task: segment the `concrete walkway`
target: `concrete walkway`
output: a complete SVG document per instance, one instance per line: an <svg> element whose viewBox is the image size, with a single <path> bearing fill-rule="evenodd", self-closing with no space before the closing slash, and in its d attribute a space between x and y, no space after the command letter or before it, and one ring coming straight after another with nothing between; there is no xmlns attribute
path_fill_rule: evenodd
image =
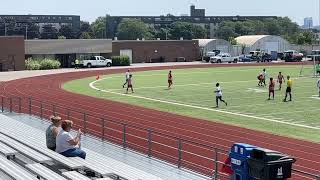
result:
<svg viewBox="0 0 320 180"><path fill-rule="evenodd" d="M69 68L50 70L37 70L31 71L25 70L27 71L16 71L4 72L0 72L0 83L2 80L2 82L14 80L24 78L39 76L46 75L55 74L66 73L84 71L96 71L100 70L121 69L126 69L130 68L131 69L143 67L151 67L170 66L187 65L191 65L204 64L203 62L199 61L195 62L182 62L162 63L146 63L132 64L129 68L129 66L116 67L104 68L94 68L90 69L86 68L79 69Z"/></svg>

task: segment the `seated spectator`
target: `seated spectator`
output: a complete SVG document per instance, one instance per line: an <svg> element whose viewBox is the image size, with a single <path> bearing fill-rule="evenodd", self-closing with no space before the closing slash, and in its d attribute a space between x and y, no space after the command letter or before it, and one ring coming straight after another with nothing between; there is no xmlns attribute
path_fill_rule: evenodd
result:
<svg viewBox="0 0 320 180"><path fill-rule="evenodd" d="M69 120L64 120L63 122L62 120L61 126L62 130L58 133L58 135L56 139L56 143L57 147L56 146L56 151L64 156L69 157L79 157L85 159L86 157L86 153L82 150L79 147L81 134L82 134L81 130L79 129L76 137L73 137L70 133L70 132L72 128L73 122Z"/></svg>
<svg viewBox="0 0 320 180"><path fill-rule="evenodd" d="M50 119L52 123L47 129L46 132L46 144L48 148L54 151L56 150L56 138L60 130L61 122L61 117L57 116L51 116Z"/></svg>

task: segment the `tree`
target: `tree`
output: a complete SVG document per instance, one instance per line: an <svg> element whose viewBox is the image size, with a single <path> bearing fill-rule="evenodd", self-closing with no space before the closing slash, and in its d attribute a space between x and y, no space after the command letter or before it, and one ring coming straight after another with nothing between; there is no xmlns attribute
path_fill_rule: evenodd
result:
<svg viewBox="0 0 320 180"><path fill-rule="evenodd" d="M88 32L83 32L79 37L79 39L92 39L91 36L92 35Z"/></svg>
<svg viewBox="0 0 320 180"><path fill-rule="evenodd" d="M73 39L75 38L75 34L76 34L71 26L67 25L62 25L59 31L58 36L63 36L67 39Z"/></svg>
<svg viewBox="0 0 320 180"><path fill-rule="evenodd" d="M229 41L231 45L237 45L238 44L236 39L234 37L230 37L228 41Z"/></svg>
<svg viewBox="0 0 320 180"><path fill-rule="evenodd" d="M235 28L233 28L233 27L226 24L222 24L224 25L220 26L216 32L216 36L219 38L226 40L229 40L230 37L236 37L239 35L235 33Z"/></svg>
<svg viewBox="0 0 320 180"><path fill-rule="evenodd" d="M160 30L154 30L155 32L154 37L156 38L160 38L161 40L165 40L170 39L171 35L170 32L170 28L160 28Z"/></svg>
<svg viewBox="0 0 320 180"><path fill-rule="evenodd" d="M40 38L40 30L39 32L40 27L37 25L33 23L29 23L27 26L28 34L27 33L28 39L36 39Z"/></svg>
<svg viewBox="0 0 320 180"><path fill-rule="evenodd" d="M174 39L180 39L180 37L183 37L185 39L202 39L206 37L207 33L205 29L201 26L195 25L191 23L183 22L177 22L173 24L170 30L171 38Z"/></svg>
<svg viewBox="0 0 320 180"><path fill-rule="evenodd" d="M41 39L57 39L58 37L58 33L57 29L50 24L46 24L48 25L44 25L42 28L42 31L40 35L41 37Z"/></svg>
<svg viewBox="0 0 320 180"><path fill-rule="evenodd" d="M91 24L92 36L92 37L97 39L101 39L105 38L106 28L106 17L99 17Z"/></svg>
<svg viewBox="0 0 320 180"><path fill-rule="evenodd" d="M154 38L151 32L149 27L144 23L140 20L132 19L123 19L119 25L117 31L117 36L119 40L135 40L139 38L141 39L143 38L147 40L153 39Z"/></svg>

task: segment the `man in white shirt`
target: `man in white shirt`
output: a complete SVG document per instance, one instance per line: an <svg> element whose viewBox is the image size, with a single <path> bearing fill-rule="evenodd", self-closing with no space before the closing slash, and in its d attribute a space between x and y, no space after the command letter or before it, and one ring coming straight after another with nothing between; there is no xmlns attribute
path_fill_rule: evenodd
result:
<svg viewBox="0 0 320 180"><path fill-rule="evenodd" d="M216 86L216 91L215 89L216 97L216 108L220 107L219 106L219 99L222 103L223 101L227 107L227 102L226 101L222 99L222 91L219 83L217 83Z"/></svg>
<svg viewBox="0 0 320 180"><path fill-rule="evenodd" d="M320 78L317 82L317 86L319 91L319 98L320 96Z"/></svg>
<svg viewBox="0 0 320 180"><path fill-rule="evenodd" d="M125 74L125 84L124 82L123 87L124 88L126 84L127 86L128 80L129 79L131 72L130 74L130 70L129 68Z"/></svg>
<svg viewBox="0 0 320 180"><path fill-rule="evenodd" d="M267 74L266 69L263 69L262 76L263 74L263 80L264 86L266 86L266 82Z"/></svg>

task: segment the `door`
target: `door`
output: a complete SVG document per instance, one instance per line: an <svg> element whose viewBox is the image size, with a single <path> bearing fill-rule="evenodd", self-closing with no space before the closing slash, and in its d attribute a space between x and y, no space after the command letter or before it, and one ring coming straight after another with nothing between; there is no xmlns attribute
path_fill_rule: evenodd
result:
<svg viewBox="0 0 320 180"><path fill-rule="evenodd" d="M130 65L132 63L133 59L132 55L133 55L132 49L122 49L124 50L120 50L120 56L128 56L130 61Z"/></svg>

